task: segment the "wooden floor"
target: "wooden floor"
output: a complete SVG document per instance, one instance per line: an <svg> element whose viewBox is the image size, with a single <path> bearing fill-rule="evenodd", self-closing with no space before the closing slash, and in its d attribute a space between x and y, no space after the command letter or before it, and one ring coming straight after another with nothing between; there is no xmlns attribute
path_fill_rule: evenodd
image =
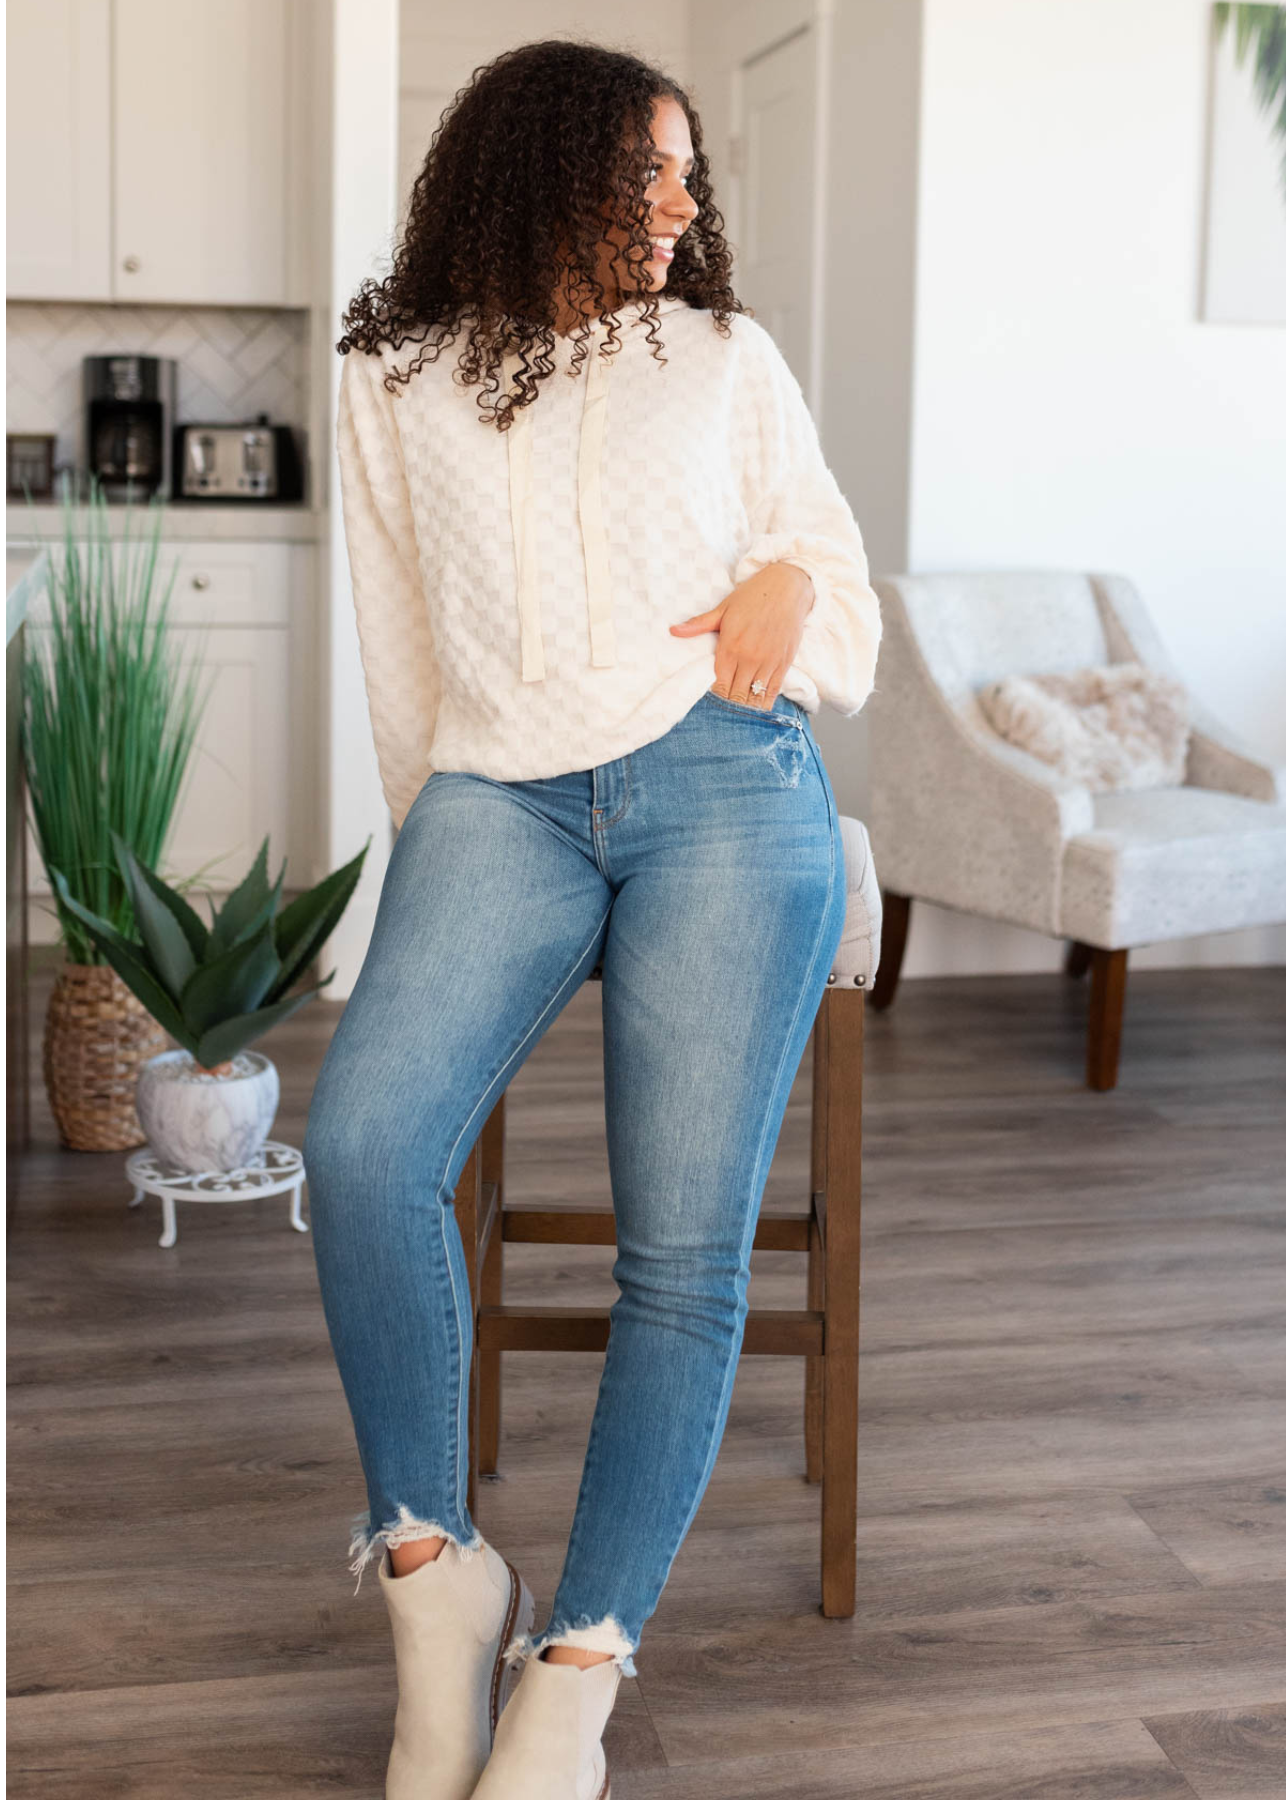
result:
<svg viewBox="0 0 1286 1800"><path fill-rule="evenodd" d="M802 1363L745 1358L719 1463L607 1728L616 1800L1018 1800L1283 1800L1286 1768L1286 969L1138 973L1131 982L1120 1087L1100 1095L1081 1086L1086 988L1053 975L906 982L890 1014L868 1013L857 1616L829 1621L818 1613L818 1490L802 1481ZM122 1156L62 1152L39 1091L36 1146L10 1199L10 1796L46 1800L380 1799L395 1697L388 1620L370 1572L356 1598L346 1569L349 1522L365 1500L348 1417L324 1330L309 1239L288 1229L286 1201L181 1211L177 1249L158 1249L159 1201L127 1211ZM561 1563L601 1357L508 1358L503 1479L480 1490L479 1525L528 1575L544 1623ZM511 1198L532 1200L604 1193L598 984L586 986L535 1051L511 1089ZM263 1041L283 1074L277 1136L296 1143L338 1004L318 1002ZM511 1249L511 1299L611 1300L610 1250ZM769 1203L805 1205L807 1056L769 1182ZM803 1305L802 1258L757 1257L751 1304Z"/></svg>

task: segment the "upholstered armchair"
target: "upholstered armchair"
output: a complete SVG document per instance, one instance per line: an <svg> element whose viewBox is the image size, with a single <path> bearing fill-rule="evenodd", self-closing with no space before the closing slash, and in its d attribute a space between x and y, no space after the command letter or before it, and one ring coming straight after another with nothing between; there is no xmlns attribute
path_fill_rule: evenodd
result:
<svg viewBox="0 0 1286 1800"><path fill-rule="evenodd" d="M1179 678L1134 585L1121 575L1054 571L898 575L875 582L885 623L874 692L868 702L872 767L869 831L883 890L882 955L871 1003L886 1010L895 994L914 898L1016 924L1067 940L1066 973L1074 978L1092 970L1086 1080L1091 1089L1111 1089L1116 1083L1128 951L1144 944L1286 920L1286 769L1273 767L1189 694L1192 729L1183 785L1106 793L1090 792L994 732L977 699L980 688L1007 675L1062 672L1114 662L1139 662Z"/></svg>

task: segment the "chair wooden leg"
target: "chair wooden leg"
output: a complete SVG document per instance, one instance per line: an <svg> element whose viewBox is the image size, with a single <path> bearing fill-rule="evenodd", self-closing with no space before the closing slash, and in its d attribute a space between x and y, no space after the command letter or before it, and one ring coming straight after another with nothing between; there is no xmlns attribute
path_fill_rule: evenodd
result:
<svg viewBox="0 0 1286 1800"><path fill-rule="evenodd" d="M1064 973L1071 979L1080 979L1090 967L1093 953L1092 947L1077 940L1068 939L1064 959Z"/></svg>
<svg viewBox="0 0 1286 1800"><path fill-rule="evenodd" d="M823 1309L825 1300L824 1244L820 1214L825 1202L825 1172L824 1099L827 1077L827 1034L820 1029L813 1030L812 1101L812 1137L810 1167L810 1213L807 1274L807 1307L815 1312ZM817 1483L823 1476L823 1408L825 1355L810 1355L805 1358L804 1426L806 1482Z"/></svg>
<svg viewBox="0 0 1286 1800"><path fill-rule="evenodd" d="M480 1305L499 1305L503 1303L503 1239L505 1095L502 1091L484 1125L480 1139L481 1181L496 1184L496 1212L491 1235L480 1269ZM480 1474L495 1476L498 1471L502 1391L502 1351L491 1349L478 1351L478 1441L477 1464Z"/></svg>
<svg viewBox="0 0 1286 1800"><path fill-rule="evenodd" d="M880 933L880 952L871 999L876 1010L883 1011L892 1004L898 983L908 935L911 897L882 889L882 921Z"/></svg>
<svg viewBox="0 0 1286 1800"><path fill-rule="evenodd" d="M1107 950L1095 947L1092 951L1092 978L1086 1064L1086 1083L1092 1090L1107 1091L1113 1089L1117 1081L1125 996L1128 949Z"/></svg>
<svg viewBox="0 0 1286 1800"><path fill-rule="evenodd" d="M826 1077L824 1097L824 1287L824 1388L822 1399L821 1611L828 1617L852 1617L856 1600L857 1445L860 1282L861 1118L864 992L854 988L828 990L820 1007L818 1028L825 1041Z"/></svg>

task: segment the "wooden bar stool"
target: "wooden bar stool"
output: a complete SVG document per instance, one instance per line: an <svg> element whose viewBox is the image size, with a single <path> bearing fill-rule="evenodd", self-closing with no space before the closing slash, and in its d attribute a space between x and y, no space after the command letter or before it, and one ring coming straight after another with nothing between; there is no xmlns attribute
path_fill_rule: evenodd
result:
<svg viewBox="0 0 1286 1800"><path fill-rule="evenodd" d="M859 820L841 817L848 895L845 929L812 1029L813 1054L810 1207L808 1215L761 1208L752 1248L807 1254L807 1307L794 1311L751 1307L745 1323L742 1353L803 1356L805 1360L803 1426L806 1480L821 1483L821 1612L844 1618L855 1612L863 1011L878 961L881 902L866 829ZM455 1206L468 1264L474 1316L470 1409L469 1510L475 1510L477 1474L497 1471L501 1415L501 1356L506 1351L601 1351L607 1347L610 1323L607 1308L505 1305L502 1296L505 1243L615 1244L613 1210L514 1206L504 1200L505 1096L502 1092L482 1126L457 1184ZM601 964L589 976L601 979Z"/></svg>

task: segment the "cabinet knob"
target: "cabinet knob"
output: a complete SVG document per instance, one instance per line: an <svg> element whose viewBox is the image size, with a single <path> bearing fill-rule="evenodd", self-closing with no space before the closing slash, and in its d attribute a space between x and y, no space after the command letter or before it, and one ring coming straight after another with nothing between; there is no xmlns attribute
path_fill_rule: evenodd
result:
<svg viewBox="0 0 1286 1800"><path fill-rule="evenodd" d="M208 575L204 574L195 574L192 578L191 584L194 589L201 590L209 589L210 584L210 579Z"/></svg>
<svg viewBox="0 0 1286 1800"><path fill-rule="evenodd" d="M135 255L128 255L123 260L123 266L126 271L131 273L138 272L140 265L140 259Z"/></svg>

